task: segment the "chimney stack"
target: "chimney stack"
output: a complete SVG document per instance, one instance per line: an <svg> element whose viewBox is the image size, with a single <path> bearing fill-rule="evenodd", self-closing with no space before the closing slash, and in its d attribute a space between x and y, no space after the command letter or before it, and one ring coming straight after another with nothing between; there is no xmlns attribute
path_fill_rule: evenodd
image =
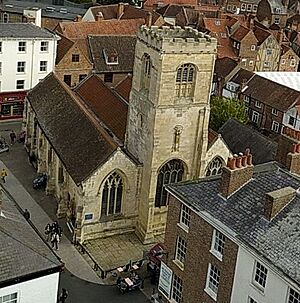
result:
<svg viewBox="0 0 300 303"><path fill-rule="evenodd" d="M280 29L278 32L277 37L278 43L281 47L283 40L283 35L284 37L283 29Z"/></svg>
<svg viewBox="0 0 300 303"><path fill-rule="evenodd" d="M277 161L285 166L291 172L300 175L300 131L297 131L288 127L284 127L282 134L279 139L276 158Z"/></svg>
<svg viewBox="0 0 300 303"><path fill-rule="evenodd" d="M290 201L296 197L296 190L291 187L286 187L268 193L266 194L266 198L264 208L264 215L267 220L270 221L287 205Z"/></svg>
<svg viewBox="0 0 300 303"><path fill-rule="evenodd" d="M124 12L124 3L120 3L122 2L118 3L117 10L117 19L120 19L122 16Z"/></svg>
<svg viewBox="0 0 300 303"><path fill-rule="evenodd" d="M152 13L151 12L147 12L146 23L147 27L149 27L150 28L152 24Z"/></svg>
<svg viewBox="0 0 300 303"><path fill-rule="evenodd" d="M227 166L223 167L220 186L220 193L226 198L228 197L241 187L246 183L252 178L253 174L252 154L250 154L250 150L246 148L245 154L240 153L239 155L236 155L232 158L228 158Z"/></svg>
<svg viewBox="0 0 300 303"><path fill-rule="evenodd" d="M78 15L77 15L74 20L74 22L81 22L82 20L82 16Z"/></svg>
<svg viewBox="0 0 300 303"><path fill-rule="evenodd" d="M104 17L102 12L98 12L96 16L96 21L100 21L104 20Z"/></svg>

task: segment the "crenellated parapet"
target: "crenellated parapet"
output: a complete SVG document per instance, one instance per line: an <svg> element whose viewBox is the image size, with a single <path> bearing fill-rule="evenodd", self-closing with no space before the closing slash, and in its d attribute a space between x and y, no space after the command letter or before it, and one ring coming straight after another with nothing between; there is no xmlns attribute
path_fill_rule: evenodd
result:
<svg viewBox="0 0 300 303"><path fill-rule="evenodd" d="M147 44L147 45L164 53L199 53L217 53L217 40L210 36L190 27L184 27L176 26L172 27L166 26L159 27L155 26L148 27L144 25L140 28L138 34L138 38Z"/></svg>

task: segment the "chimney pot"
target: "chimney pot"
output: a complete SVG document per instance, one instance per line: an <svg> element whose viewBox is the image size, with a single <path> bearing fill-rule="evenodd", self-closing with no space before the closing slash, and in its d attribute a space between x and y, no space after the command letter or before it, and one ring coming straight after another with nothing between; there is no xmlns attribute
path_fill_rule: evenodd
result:
<svg viewBox="0 0 300 303"><path fill-rule="evenodd" d="M292 153L296 153L297 151L297 144L293 144L292 147L291 153L292 151Z"/></svg>
<svg viewBox="0 0 300 303"><path fill-rule="evenodd" d="M236 166L237 168L241 168L242 166L242 158L241 157L237 157L236 160Z"/></svg>
<svg viewBox="0 0 300 303"><path fill-rule="evenodd" d="M245 167L247 166L247 160L248 156L244 155L243 157L242 155L242 166Z"/></svg>
<svg viewBox="0 0 300 303"><path fill-rule="evenodd" d="M298 154L299 152L300 154L300 144L298 142L296 150Z"/></svg>
<svg viewBox="0 0 300 303"><path fill-rule="evenodd" d="M235 158L228 158L227 166L232 170L234 170L236 168L235 165L235 160L236 162Z"/></svg>
<svg viewBox="0 0 300 303"><path fill-rule="evenodd" d="M251 166L252 164L252 154L249 154L247 157L247 165Z"/></svg>
<svg viewBox="0 0 300 303"><path fill-rule="evenodd" d="M250 155L250 149L248 147L245 151L245 155L247 156Z"/></svg>

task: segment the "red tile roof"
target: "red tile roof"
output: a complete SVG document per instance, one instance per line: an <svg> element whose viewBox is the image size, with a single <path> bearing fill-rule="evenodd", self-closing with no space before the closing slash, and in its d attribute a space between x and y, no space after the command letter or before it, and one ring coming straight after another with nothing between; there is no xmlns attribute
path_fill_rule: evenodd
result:
<svg viewBox="0 0 300 303"><path fill-rule="evenodd" d="M120 98L114 91L104 84L104 82L96 75L92 75L84 81L77 87L74 90L84 103L89 110L93 114L97 117L99 121L105 125L107 130L111 132L122 142L124 141L126 129L127 121L127 115L128 107L127 103Z"/></svg>
<svg viewBox="0 0 300 303"><path fill-rule="evenodd" d="M67 38L62 35L60 35L60 39L57 44L57 50L56 63L57 65L72 46L73 46L74 42Z"/></svg>
<svg viewBox="0 0 300 303"><path fill-rule="evenodd" d="M247 28L243 26L240 26L231 36L231 38L235 40L240 42L241 41L242 41L245 36L250 32L250 29Z"/></svg>
<svg viewBox="0 0 300 303"><path fill-rule="evenodd" d="M204 18L203 18L203 23L205 28L209 31L211 35L217 38L218 42L218 48L217 55L218 53L218 58L228 57L234 59L238 58L234 51L234 49L228 35L228 32L226 27L227 23L227 19Z"/></svg>
<svg viewBox="0 0 300 303"><path fill-rule="evenodd" d="M129 74L128 76L117 84L114 89L115 89L116 92L128 102L129 102L129 98L132 85L132 75Z"/></svg>
<svg viewBox="0 0 300 303"><path fill-rule="evenodd" d="M82 39L87 38L88 35L136 35L139 27L144 24L144 19L128 19L124 20L106 20L87 22L61 22L56 29L59 33L70 39Z"/></svg>
<svg viewBox="0 0 300 303"><path fill-rule="evenodd" d="M197 0L165 0L163 1L165 5L168 4L173 4L190 5L196 7L198 4ZM144 6L147 7L153 7L155 5L159 5L157 4L161 1L159 0L147 0L144 2Z"/></svg>

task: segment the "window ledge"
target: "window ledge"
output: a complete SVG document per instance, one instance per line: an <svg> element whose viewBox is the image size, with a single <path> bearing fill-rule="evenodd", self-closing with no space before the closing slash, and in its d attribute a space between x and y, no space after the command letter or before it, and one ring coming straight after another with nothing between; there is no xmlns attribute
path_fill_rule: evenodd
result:
<svg viewBox="0 0 300 303"><path fill-rule="evenodd" d="M179 222L177 224L178 228L179 227L187 233L189 232L189 227L188 227L185 225Z"/></svg>
<svg viewBox="0 0 300 303"><path fill-rule="evenodd" d="M174 259L173 262L176 266L177 264L177 266L180 270L184 271L184 264L178 260L176 259Z"/></svg>
<svg viewBox="0 0 300 303"><path fill-rule="evenodd" d="M222 255L217 251L211 249L210 252L212 254L219 260L222 261L223 259L223 255Z"/></svg>
<svg viewBox="0 0 300 303"><path fill-rule="evenodd" d="M206 287L204 290L213 300L217 301L217 294L215 293L210 289Z"/></svg>
<svg viewBox="0 0 300 303"><path fill-rule="evenodd" d="M250 284L252 287L262 295L264 296L264 289L266 288L264 288L259 284L254 281L253 280Z"/></svg>

